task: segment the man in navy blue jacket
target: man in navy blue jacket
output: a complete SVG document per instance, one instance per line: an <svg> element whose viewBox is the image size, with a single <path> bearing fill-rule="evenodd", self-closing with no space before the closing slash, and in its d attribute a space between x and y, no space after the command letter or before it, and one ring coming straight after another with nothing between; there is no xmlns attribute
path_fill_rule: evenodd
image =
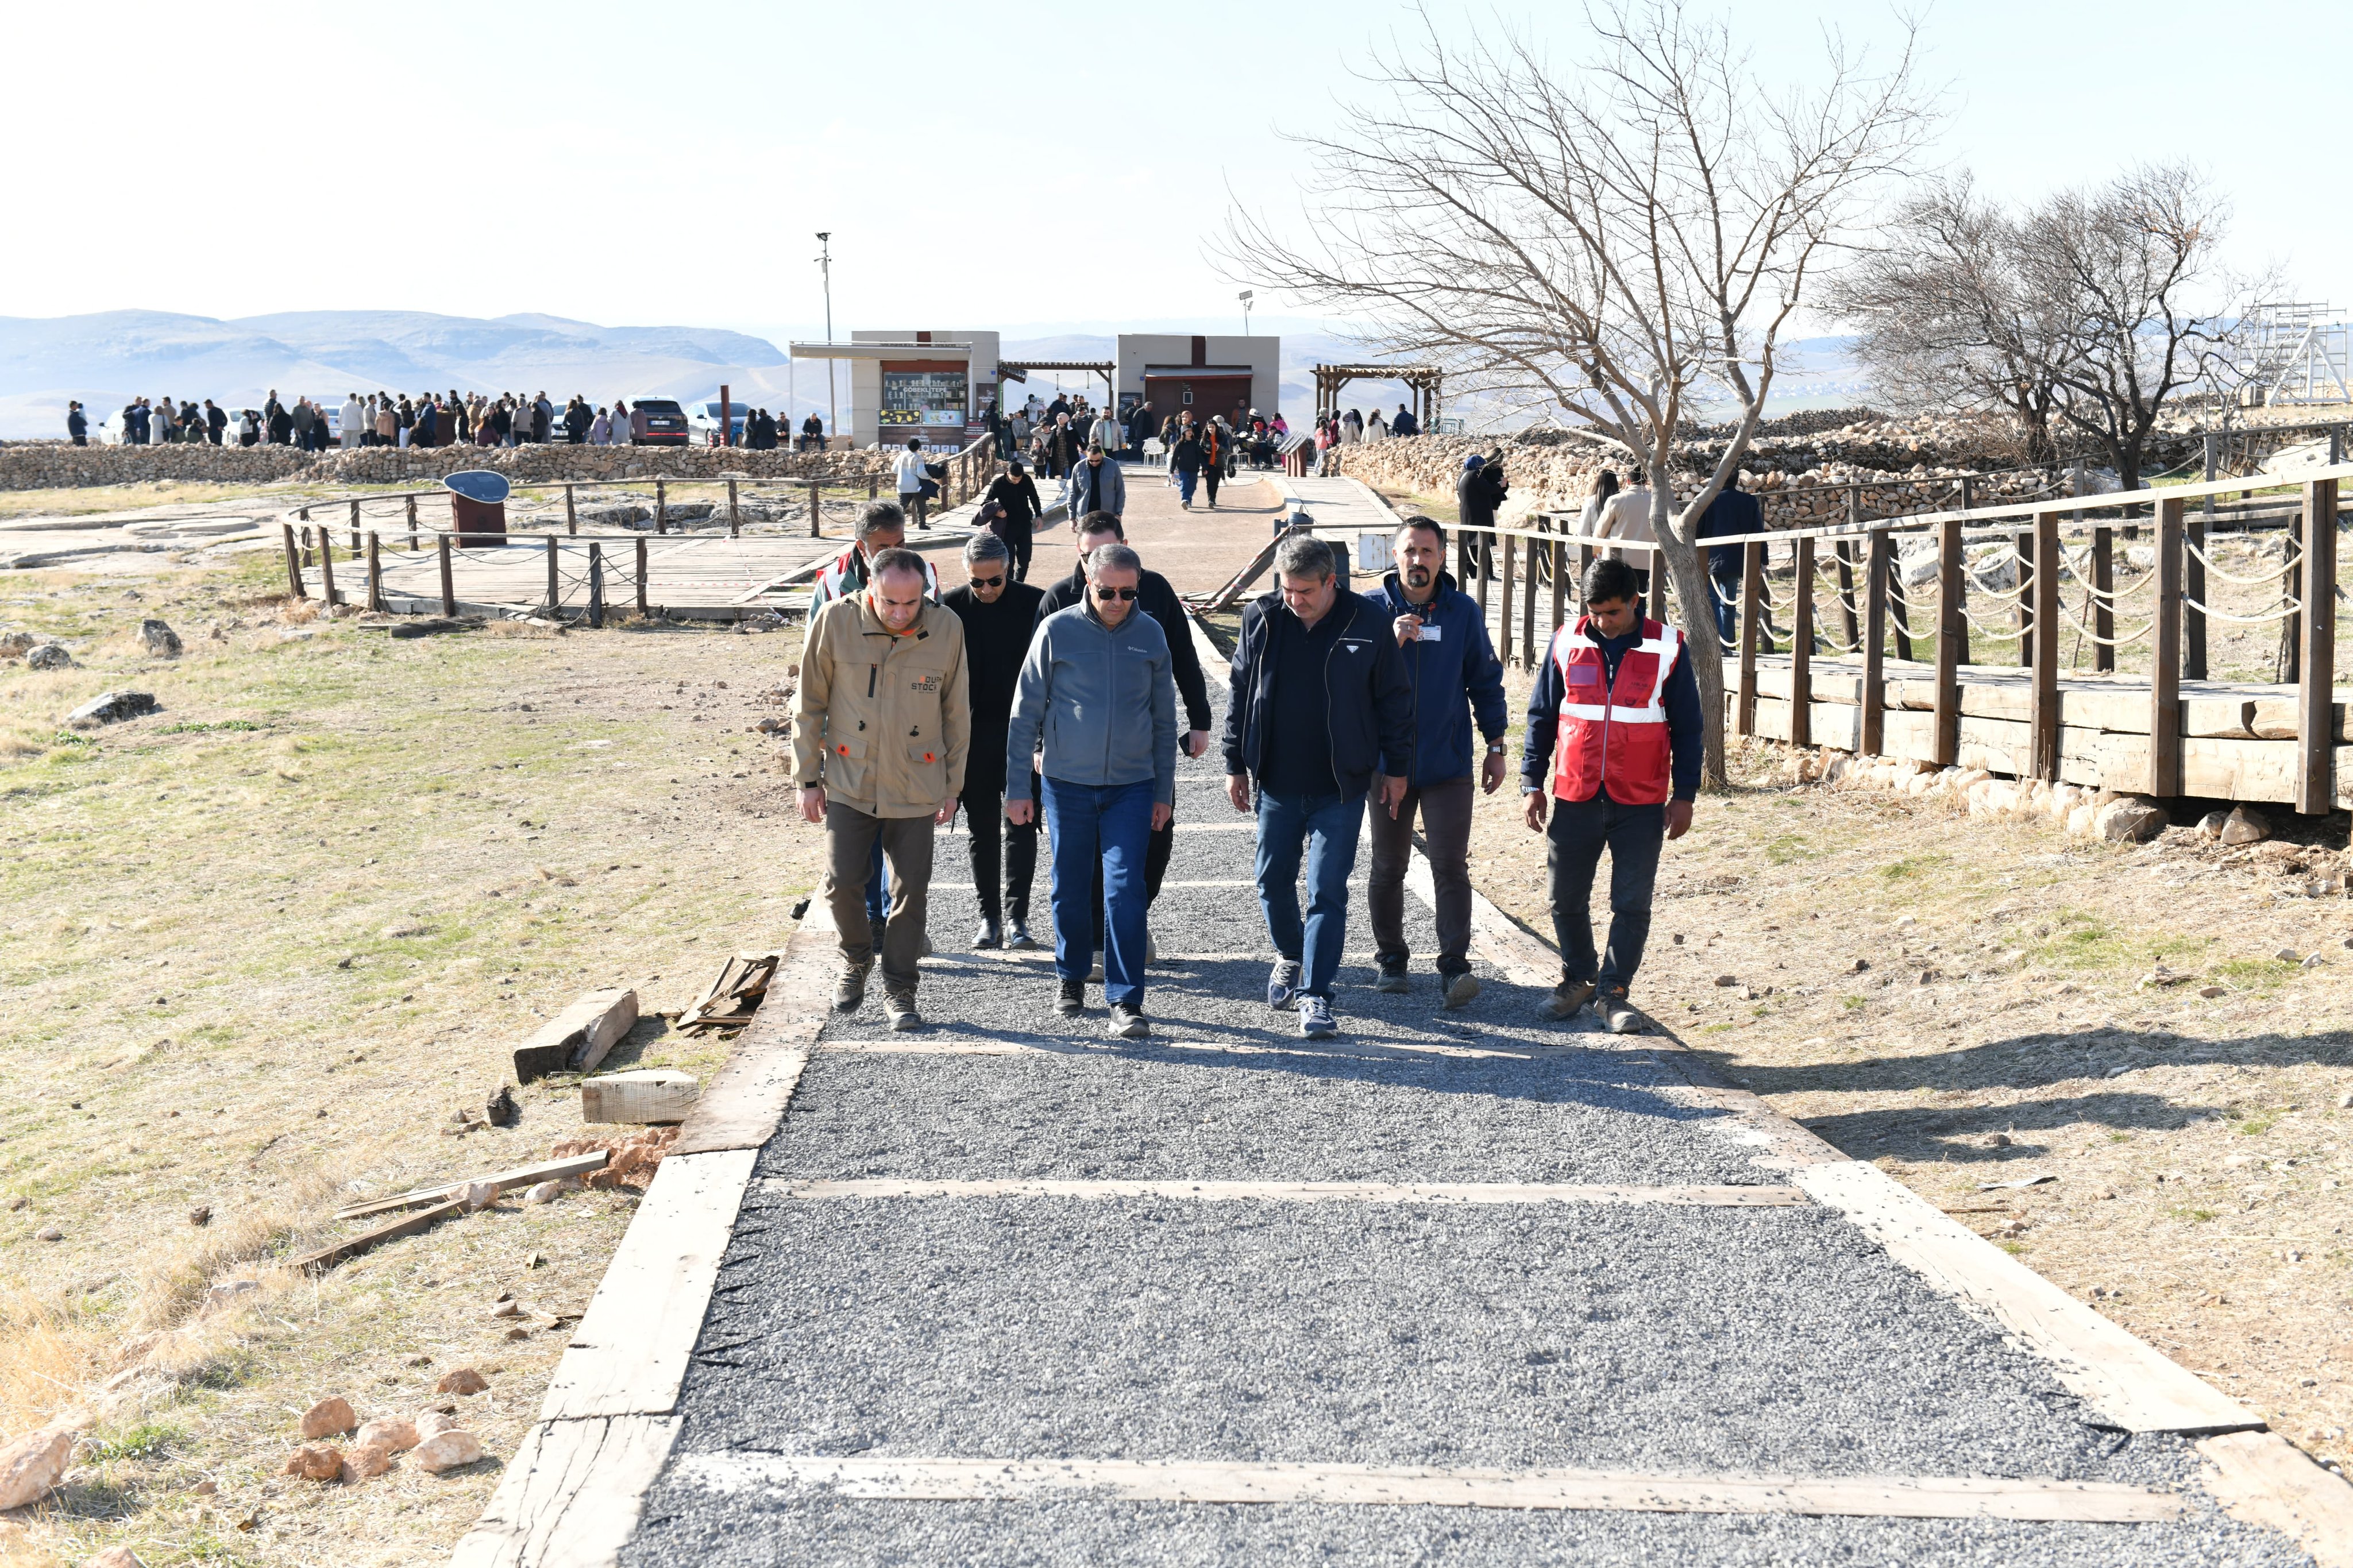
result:
<svg viewBox="0 0 2353 1568"><path fill-rule="evenodd" d="M1347 878L1352 872L1368 792L1377 783L1381 812L1394 815L1408 787L1413 748L1412 689L1388 618L1377 602L1342 589L1330 547L1303 531L1285 536L1274 556L1280 589L1254 600L1244 611L1234 658L1222 743L1229 799L1238 812L1250 813L1256 782L1257 848L1255 879L1271 940L1278 953L1267 987L1270 1006L1296 1009L1301 1035L1324 1037L1337 1032L1329 1006L1345 937ZM1304 849L1310 903L1303 926L1296 887Z"/></svg>
<svg viewBox="0 0 2353 1568"><path fill-rule="evenodd" d="M1479 607L1443 570L1447 542L1443 527L1427 517L1411 516L1398 530L1394 542L1398 568L1385 577L1380 595L1414 692L1415 735L1412 773L1395 817L1376 811L1370 818L1372 858L1366 896L1382 992L1406 993L1410 955L1403 931L1404 879L1411 856L1413 822L1419 813L1434 886L1439 946L1437 966L1447 1008L1460 1007L1479 994L1480 986L1468 960L1472 899L1466 856L1473 812L1472 722L1486 744L1477 780L1486 795L1495 793L1505 776L1508 711L1501 667Z"/></svg>
<svg viewBox="0 0 2353 1568"><path fill-rule="evenodd" d="M1662 843L1689 831L1701 772L1704 739L1702 706L1681 631L1640 615L1636 571L1625 562L1605 558L1591 563L1581 585L1586 615L1556 631L1530 699L1522 770L1525 820L1531 831L1548 832L1550 907L1564 974L1545 1009L1552 1017L1569 1017L1591 999L1612 1034L1641 1033L1645 1024L1627 997L1647 936ZM1596 959L1589 910L1592 883L1604 848L1611 857L1610 923L1607 952Z"/></svg>

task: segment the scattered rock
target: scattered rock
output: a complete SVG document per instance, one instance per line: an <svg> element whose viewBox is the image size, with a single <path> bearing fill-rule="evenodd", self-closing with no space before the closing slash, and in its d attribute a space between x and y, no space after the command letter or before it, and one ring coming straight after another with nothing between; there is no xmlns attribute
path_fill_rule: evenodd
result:
<svg viewBox="0 0 2353 1568"><path fill-rule="evenodd" d="M320 1447L305 1447L295 1451L281 1467L281 1473L320 1482L332 1482L341 1479L344 1458L340 1449L331 1446Z"/></svg>
<svg viewBox="0 0 2353 1568"><path fill-rule="evenodd" d="M574 1187L568 1180L551 1180L536 1184L525 1191L524 1203L534 1205L552 1204Z"/></svg>
<svg viewBox="0 0 2353 1568"><path fill-rule="evenodd" d="M2304 955L2293 947L2278 949L2273 955L2275 961L2292 964L2300 964Z"/></svg>
<svg viewBox="0 0 2353 1568"><path fill-rule="evenodd" d="M417 1425L409 1420L388 1416L373 1419L359 1429L355 1440L357 1446L377 1447L388 1453L395 1453L415 1447L420 1438Z"/></svg>
<svg viewBox="0 0 2353 1568"><path fill-rule="evenodd" d="M32 634L20 630L11 630L0 635L0 660L21 660L36 645L36 639Z"/></svg>
<svg viewBox="0 0 2353 1568"><path fill-rule="evenodd" d="M517 1327L508 1330L505 1337L511 1341L519 1341L528 1339L530 1331L527 1328Z"/></svg>
<svg viewBox="0 0 2353 1568"><path fill-rule="evenodd" d="M83 1568L144 1568L144 1564L129 1547L118 1544L105 1549L86 1560Z"/></svg>
<svg viewBox="0 0 2353 1568"><path fill-rule="evenodd" d="M488 1121L492 1126L503 1128L515 1126L520 1121L520 1110L509 1086L502 1085L488 1100L485 1109Z"/></svg>
<svg viewBox="0 0 2353 1568"><path fill-rule="evenodd" d="M489 1182L477 1182L465 1185L456 1195L461 1195L469 1210L480 1210L491 1206L500 1194L500 1189L496 1184Z"/></svg>
<svg viewBox="0 0 2353 1568"><path fill-rule="evenodd" d="M153 694L139 691L119 690L105 692L76 708L66 716L66 723L71 728L84 730L147 715L159 710Z"/></svg>
<svg viewBox="0 0 2353 1568"><path fill-rule="evenodd" d="M2299 967L2305 970L2314 969L2325 962L2324 955L2317 951L2303 958Z"/></svg>
<svg viewBox="0 0 2353 1568"><path fill-rule="evenodd" d="M76 668L76 662L62 646L55 643L47 643L32 648L24 658L27 668L37 670L52 670Z"/></svg>
<svg viewBox="0 0 2353 1568"><path fill-rule="evenodd" d="M193 1227L202 1227L207 1226L214 1213L209 1205L200 1205L193 1207L188 1211L187 1221Z"/></svg>
<svg viewBox="0 0 2353 1568"><path fill-rule="evenodd" d="M419 1413L413 1425L419 1443L441 1433L457 1428L458 1424L453 1415L446 1411L430 1409Z"/></svg>
<svg viewBox="0 0 2353 1568"><path fill-rule="evenodd" d="M2267 821L2261 813L2242 805L2232 807L2213 837L2227 847L2254 843L2268 837L2271 831Z"/></svg>
<svg viewBox="0 0 2353 1568"><path fill-rule="evenodd" d="M346 1485L386 1472L393 1465L390 1452L380 1447L363 1444L354 1447L344 1454L341 1478Z"/></svg>
<svg viewBox="0 0 2353 1568"><path fill-rule="evenodd" d="M2200 836L2210 840L2220 838L2223 827L2230 818L2230 813L2218 810L2205 814L2197 824L2195 830Z"/></svg>
<svg viewBox="0 0 2353 1568"><path fill-rule="evenodd" d="M461 1428L450 1428L421 1440L415 1451L416 1464L429 1473L439 1473L474 1462L481 1458L484 1452L480 1439L473 1434Z"/></svg>
<svg viewBox="0 0 2353 1568"><path fill-rule="evenodd" d="M2184 984L2195 977L2170 970L2168 966L2161 963L2156 966L2137 984L2136 990L2144 990L2153 987L2165 987Z"/></svg>
<svg viewBox="0 0 2353 1568"><path fill-rule="evenodd" d="M2228 988L2220 984L2209 984L2200 988L2198 994L2201 998L2213 999L2228 994Z"/></svg>
<svg viewBox="0 0 2353 1568"><path fill-rule="evenodd" d="M164 620L150 617L142 619L139 635L148 654L163 658L178 658L184 651L182 639Z"/></svg>
<svg viewBox="0 0 2353 1568"><path fill-rule="evenodd" d="M1741 984L1736 976L1729 974L1720 974L1715 978L1714 984L1719 987L1732 987Z"/></svg>
<svg viewBox="0 0 2353 1568"><path fill-rule="evenodd" d="M191 1489L191 1495L199 1496L208 1496L216 1495L218 1489L216 1484L207 1478L198 1482Z"/></svg>
<svg viewBox="0 0 2353 1568"><path fill-rule="evenodd" d="M433 1359L429 1354L422 1352L414 1352L403 1358L405 1364L418 1367L426 1366L431 1364Z"/></svg>
<svg viewBox="0 0 2353 1568"><path fill-rule="evenodd" d="M35 1239L46 1242L58 1242L63 1240L63 1232L57 1226L52 1226L42 1227L35 1232Z"/></svg>
<svg viewBox="0 0 2353 1568"><path fill-rule="evenodd" d="M10 1212L19 1211L29 1206L29 1199L20 1194L12 1197L7 1204L7 1207Z"/></svg>
<svg viewBox="0 0 2353 1568"><path fill-rule="evenodd" d="M460 1367L443 1374L435 1384L435 1393L470 1395L487 1390L489 1384L482 1375L472 1367Z"/></svg>
<svg viewBox="0 0 2353 1568"><path fill-rule="evenodd" d="M46 1496L59 1481L72 1455L76 1435L68 1428L52 1426L30 1432L0 1447L0 1511L25 1507Z"/></svg>
<svg viewBox="0 0 2353 1568"><path fill-rule="evenodd" d="M2126 797L2110 802L2096 812L2093 823L2094 836L2105 842L2145 842L2162 831L2169 820L2162 809L2138 798Z"/></svg>
<svg viewBox="0 0 2353 1568"><path fill-rule="evenodd" d="M351 1432L357 1425L355 1414L346 1399L337 1394L322 1400L308 1410L301 1418L301 1435L306 1440Z"/></svg>
<svg viewBox="0 0 2353 1568"><path fill-rule="evenodd" d="M520 1301L510 1300L501 1302L496 1306L491 1314L492 1318L501 1319L519 1318L525 1315L526 1310Z"/></svg>
<svg viewBox="0 0 2353 1568"><path fill-rule="evenodd" d="M259 1281L251 1280L234 1280L216 1283L207 1291L207 1306L216 1306L227 1303L243 1296L258 1292L259 1289Z"/></svg>
<svg viewBox="0 0 2353 1568"><path fill-rule="evenodd" d="M1990 1148L2004 1148L2011 1145L2011 1139L2005 1133L1997 1132L1988 1136L1985 1142L1985 1146Z"/></svg>

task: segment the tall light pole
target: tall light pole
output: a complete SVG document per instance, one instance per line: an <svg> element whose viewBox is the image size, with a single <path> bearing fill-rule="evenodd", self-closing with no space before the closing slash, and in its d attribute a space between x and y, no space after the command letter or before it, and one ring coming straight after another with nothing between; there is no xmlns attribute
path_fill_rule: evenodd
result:
<svg viewBox="0 0 2353 1568"><path fill-rule="evenodd" d="M1245 336L1250 335L1250 312L1255 291L1246 289L1239 292L1238 299L1241 304L1244 318Z"/></svg>
<svg viewBox="0 0 2353 1568"><path fill-rule="evenodd" d="M826 340L829 347L833 341L830 310L829 256L829 231L819 231L815 235L821 242L820 264L824 292ZM839 433L833 359L829 353L827 359L828 392L828 444Z"/></svg>

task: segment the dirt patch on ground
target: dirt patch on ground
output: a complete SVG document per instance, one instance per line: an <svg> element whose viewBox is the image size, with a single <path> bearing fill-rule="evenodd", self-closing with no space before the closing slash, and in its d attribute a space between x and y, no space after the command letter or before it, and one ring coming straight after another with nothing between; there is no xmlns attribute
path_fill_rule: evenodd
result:
<svg viewBox="0 0 2353 1568"><path fill-rule="evenodd" d="M162 577L20 573L0 581L0 623L64 638L79 668L0 672L0 1030L16 1093L0 1115L0 1233L7 1252L0 1426L9 1436L79 1405L88 1435L68 1484L12 1543L32 1562L126 1542L149 1562L395 1563L441 1556L493 1491L636 1201L626 1188L527 1206L512 1198L309 1280L282 1260L359 1227L329 1218L337 1205L527 1163L582 1133L577 1089L564 1079L522 1088L520 1124L455 1134L453 1118L511 1080L511 1047L586 989L635 984L647 1016L607 1064L712 1070L725 1043L681 1037L655 1014L685 1005L733 950L781 942L815 864L762 717L780 716L799 639L653 626L560 636L507 626L417 639L274 600L274 560ZM277 1474L310 1404L340 1393L366 1418L436 1405L435 1380L461 1364L480 1370L489 1390L454 1403L492 1457L438 1477L406 1464L358 1486L320 1485ZM62 726L64 713L102 689L152 691L160 713L85 732ZM188 648L178 660L150 658L135 635L144 616L168 620Z"/></svg>

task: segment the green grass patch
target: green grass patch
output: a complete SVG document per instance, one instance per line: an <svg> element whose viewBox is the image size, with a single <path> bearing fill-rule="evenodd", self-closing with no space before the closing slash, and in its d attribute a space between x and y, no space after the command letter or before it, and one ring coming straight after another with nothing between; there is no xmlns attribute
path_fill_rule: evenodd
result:
<svg viewBox="0 0 2353 1568"><path fill-rule="evenodd" d="M2186 1223L2197 1224L2209 1222L2218 1217L2218 1211L2197 1207L2176 1207L2167 1211L2174 1217Z"/></svg>
<svg viewBox="0 0 2353 1568"><path fill-rule="evenodd" d="M265 726L253 721L231 720L232 721L180 722L164 728L156 732L165 734L202 733L218 731L254 731L263 730Z"/></svg>
<svg viewBox="0 0 2353 1568"><path fill-rule="evenodd" d="M1807 841L1801 835L1783 834L1767 842L1762 851L1770 864L1784 865L1802 858L1807 851Z"/></svg>
<svg viewBox="0 0 2353 1568"><path fill-rule="evenodd" d="M1948 858L1936 853L1898 858L1881 868L1879 873L1884 879L1896 880L1917 877L1929 873Z"/></svg>
<svg viewBox="0 0 2353 1568"><path fill-rule="evenodd" d="M90 1441L89 1458L99 1463L126 1459L153 1459L164 1457L172 1447L185 1441L185 1434L178 1427L166 1423L147 1421L115 1432L93 1436Z"/></svg>
<svg viewBox="0 0 2353 1568"><path fill-rule="evenodd" d="M2236 1130L2240 1135L2252 1137L2260 1136L2271 1130L2276 1120L2275 1116L2252 1116L2241 1123Z"/></svg>
<svg viewBox="0 0 2353 1568"><path fill-rule="evenodd" d="M1859 1011L1866 1005L1866 998L1858 994L1851 994L1841 997L1841 1005L1849 1012Z"/></svg>

